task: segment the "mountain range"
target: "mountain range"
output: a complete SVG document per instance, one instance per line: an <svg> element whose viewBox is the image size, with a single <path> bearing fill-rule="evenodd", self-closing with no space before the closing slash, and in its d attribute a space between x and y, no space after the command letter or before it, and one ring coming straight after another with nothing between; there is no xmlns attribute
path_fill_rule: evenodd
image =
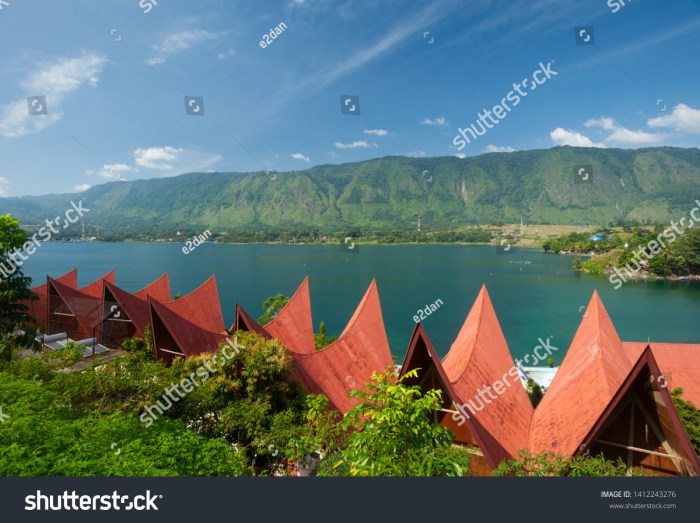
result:
<svg viewBox="0 0 700 523"><path fill-rule="evenodd" d="M635 220L641 223L666 222L686 214L700 194L700 148L659 147L639 149L576 148L567 146L541 150L484 154L474 157L385 157L354 163L323 165L292 172L190 173L172 177L104 183L80 193L0 198L0 213L11 213L27 226L36 226L70 208L70 202L82 199L89 212L83 220L105 232L128 229L134 231L187 229L220 231L251 229L282 229L315 228L330 232L354 228L378 230L414 228L418 215L425 230L451 229L474 224L517 223L522 219L531 224L604 224L617 220Z"/></svg>

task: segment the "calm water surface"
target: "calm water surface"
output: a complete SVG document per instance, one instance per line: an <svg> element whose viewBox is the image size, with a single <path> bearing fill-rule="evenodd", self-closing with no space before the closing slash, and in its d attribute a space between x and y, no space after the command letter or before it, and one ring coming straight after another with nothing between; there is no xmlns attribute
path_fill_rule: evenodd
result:
<svg viewBox="0 0 700 523"><path fill-rule="evenodd" d="M700 343L700 284L693 282L653 282L627 283L617 290L603 277L577 274L570 269L572 259L535 250L512 249L512 254L498 255L494 246L362 246L358 253L343 252L337 246L237 245L204 244L188 255L182 253L181 244L96 243L71 244L51 243L42 246L25 265L25 273L40 285L47 275L57 276L78 266L80 286L86 284L112 269L116 269L117 284L130 292L138 290L165 272L169 272L172 291L187 294L212 274L216 275L226 326L232 323L236 301L255 317L261 315L261 303L267 297L279 292L290 296L307 274L310 278L314 323L324 320L331 335L341 332L373 278L377 280L385 323L392 351L399 360L404 356L418 310L439 299L443 304L423 322L438 353L444 355L453 341L482 285L486 284L511 351L517 358L531 352L540 337L550 337L552 345L560 348L554 359L559 363L576 331L592 292L597 289L623 340Z"/></svg>

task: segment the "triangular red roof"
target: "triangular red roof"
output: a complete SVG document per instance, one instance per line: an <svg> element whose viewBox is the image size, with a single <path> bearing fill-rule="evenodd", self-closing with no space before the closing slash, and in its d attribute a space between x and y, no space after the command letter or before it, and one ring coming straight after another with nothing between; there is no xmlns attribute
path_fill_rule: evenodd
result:
<svg viewBox="0 0 700 523"><path fill-rule="evenodd" d="M101 299L103 295L103 282L107 281L108 282L114 284L115 282L115 270L113 270L108 273L102 277L87 285L79 289L83 294L90 296Z"/></svg>
<svg viewBox="0 0 700 523"><path fill-rule="evenodd" d="M584 438L575 454L580 454L590 447L594 455L604 448L608 450L623 449L625 454L630 455L628 448L632 447L651 450L645 447L661 447L651 451L667 455L666 464L660 461L658 456L650 456L643 452L636 452L637 460L632 463L649 469L653 472L668 473L676 468L675 473L686 476L700 476L700 462L692 446L675 406L666 383L661 378L661 372L651 349L648 345L629 370L626 376L604 410ZM620 416L630 405L641 412L643 431L639 422L634 425L634 415L629 419L622 418L623 431L609 425L615 422L615 413ZM627 404L622 403L629 395L633 395Z"/></svg>
<svg viewBox="0 0 700 523"><path fill-rule="evenodd" d="M62 301L63 304L53 310L49 310L48 320L56 312L60 312L64 315L73 315L77 323L78 331L74 333L67 333L74 339L85 339L95 336L98 332L99 326L101 322L101 301L102 295L98 298L84 293L49 277L48 280L49 294L53 288ZM54 334L54 332L47 332L47 334ZM65 307L66 310L57 310Z"/></svg>
<svg viewBox="0 0 700 523"><path fill-rule="evenodd" d="M334 343L320 350L305 354L293 354L297 369L294 375L309 392L326 394L333 406L343 413L349 412L357 402L358 398L351 398L347 395L351 390L362 389L370 380L373 372L384 372L387 367L392 366L392 358L384 325L376 282L373 280L345 329Z"/></svg>
<svg viewBox="0 0 700 523"><path fill-rule="evenodd" d="M271 339L272 337L269 333L238 304L236 304L236 315L234 323L229 330L234 333L239 330L253 332L257 333L267 339Z"/></svg>
<svg viewBox="0 0 700 523"><path fill-rule="evenodd" d="M157 327L161 322L170 338L175 342L180 353L186 356L191 356L207 352L214 352L227 337L226 332L218 332L210 331L176 313L172 308L149 297L148 301L150 310L151 323L153 327L153 336L156 354L156 358L160 359L159 350L164 346Z"/></svg>
<svg viewBox="0 0 700 523"><path fill-rule="evenodd" d="M132 294L146 303L148 296L151 296L160 302L168 302L172 299L168 272L163 274L163 275L142 289Z"/></svg>
<svg viewBox="0 0 700 523"><path fill-rule="evenodd" d="M281 341L291 351L297 353L311 353L316 352L314 332L311 309L308 275L289 301L271 322L265 325L264 329L275 338Z"/></svg>
<svg viewBox="0 0 700 523"><path fill-rule="evenodd" d="M532 405L522 385L486 288L483 286L466 320L443 362L443 366L453 388L461 402L461 411L469 416L468 420L475 420L474 434L480 441L480 447L484 455L494 467L502 460L515 456L519 450L526 448L530 421L533 410ZM484 387L494 387L495 395Z"/></svg>
<svg viewBox="0 0 700 523"><path fill-rule="evenodd" d="M170 310L201 328L213 332L218 333L225 332L225 326L221 309L215 276L211 276L202 285L181 298L162 304Z"/></svg>
<svg viewBox="0 0 700 523"><path fill-rule="evenodd" d="M696 408L700 408L700 344L630 342L623 342L624 348L631 360L636 360L649 344L655 359L659 366L670 391L678 387L682 387L684 391L682 399L692 402Z"/></svg>
<svg viewBox="0 0 700 523"><path fill-rule="evenodd" d="M23 302L28 308L28 313L38 322L36 323L46 327L47 323L48 305L48 284L44 283L31 289L38 299L34 301L29 301ZM71 288L77 288L77 268L72 270L57 278L55 280Z"/></svg>
<svg viewBox="0 0 700 523"><path fill-rule="evenodd" d="M531 426L529 441L530 450L536 453L552 451L563 456L571 456L578 451L586 435L597 421L629 374L632 363L600 299L598 292L594 292L582 321L567 353L549 388L534 413Z"/></svg>
<svg viewBox="0 0 700 523"><path fill-rule="evenodd" d="M107 291L111 294L119 305L120 313L125 315L131 320L138 331L140 337L144 337L144 329L150 320L149 309L147 301L127 292L108 282L105 282L105 294L104 301L108 303L107 296Z"/></svg>

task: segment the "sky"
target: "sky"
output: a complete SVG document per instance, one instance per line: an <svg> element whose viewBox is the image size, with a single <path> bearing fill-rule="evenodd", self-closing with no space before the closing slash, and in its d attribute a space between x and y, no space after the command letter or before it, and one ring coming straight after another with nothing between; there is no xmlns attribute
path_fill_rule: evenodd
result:
<svg viewBox="0 0 700 523"><path fill-rule="evenodd" d="M76 192L107 182L172 176L187 172L289 171L387 156L472 156L570 145L592 147L700 146L700 0L435 0L98 0L4 0L0 8L0 197ZM460 132L473 124L482 134L460 142ZM485 108L498 116L485 119Z"/></svg>

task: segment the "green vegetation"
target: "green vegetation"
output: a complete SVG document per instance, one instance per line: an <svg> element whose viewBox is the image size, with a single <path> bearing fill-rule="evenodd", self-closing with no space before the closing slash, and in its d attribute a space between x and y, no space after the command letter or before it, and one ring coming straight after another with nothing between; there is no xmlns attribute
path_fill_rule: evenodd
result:
<svg viewBox="0 0 700 523"><path fill-rule="evenodd" d="M337 336L328 336L327 333L325 321L321 321L319 325L319 332L314 334L315 342L315 346L317 350L324 348L332 343L337 340Z"/></svg>
<svg viewBox="0 0 700 523"><path fill-rule="evenodd" d="M279 293L277 295L268 297L263 303L262 306L264 313L257 320L259 324L263 326L271 322L284 307L289 302L290 298Z"/></svg>
<svg viewBox="0 0 700 523"><path fill-rule="evenodd" d="M91 210L85 221L87 235L103 240L174 237L179 228L197 234L209 229L217 241L329 241L338 242L347 231L359 231L351 237L381 235L389 241L411 241L404 236L416 231L419 216L423 233L416 238L431 240L427 232L453 231L466 226L521 222L543 224L594 224L623 223L643 225L667 222L685 214L693 205L689 195L695 194L700 173L700 149L663 147L634 150L557 147L546 150L523 151L506 154L487 154L462 159L454 157L421 158L387 157L349 164L319 166L304 170L280 173L274 181L264 172L244 173L192 173L174 177L108 183L90 188L81 195ZM2 207L36 229L45 219L69 208L75 193L36 197L2 198ZM574 185L574 167L587 163L593 167L594 184ZM471 237L452 240L450 232L444 241L474 241ZM433 181L428 183L422 173L428 170ZM66 232L79 234L78 229Z"/></svg>
<svg viewBox="0 0 700 523"><path fill-rule="evenodd" d="M13 218L9 215L1 215L0 220L0 262L3 272L0 272L0 360L9 360L13 348L21 346L32 346L36 329L31 327L35 320L29 315L27 306L21 303L32 299L32 295L29 289L31 279L23 275L21 264L16 264L7 256L15 250L21 251L26 240L25 233L19 226L19 220ZM24 331L25 335L15 334L17 329Z"/></svg>
<svg viewBox="0 0 700 523"><path fill-rule="evenodd" d="M501 462L494 472L496 476L615 476L628 476L627 465L620 459L613 461L605 459L603 455L593 456L563 457L551 452L533 454L524 450L519 452L515 459ZM645 475L640 469L633 469L630 475L639 476Z"/></svg>
<svg viewBox="0 0 700 523"><path fill-rule="evenodd" d="M681 398L684 390L680 387L676 387L671 393L674 402L696 454L700 455L700 412L694 404Z"/></svg>

